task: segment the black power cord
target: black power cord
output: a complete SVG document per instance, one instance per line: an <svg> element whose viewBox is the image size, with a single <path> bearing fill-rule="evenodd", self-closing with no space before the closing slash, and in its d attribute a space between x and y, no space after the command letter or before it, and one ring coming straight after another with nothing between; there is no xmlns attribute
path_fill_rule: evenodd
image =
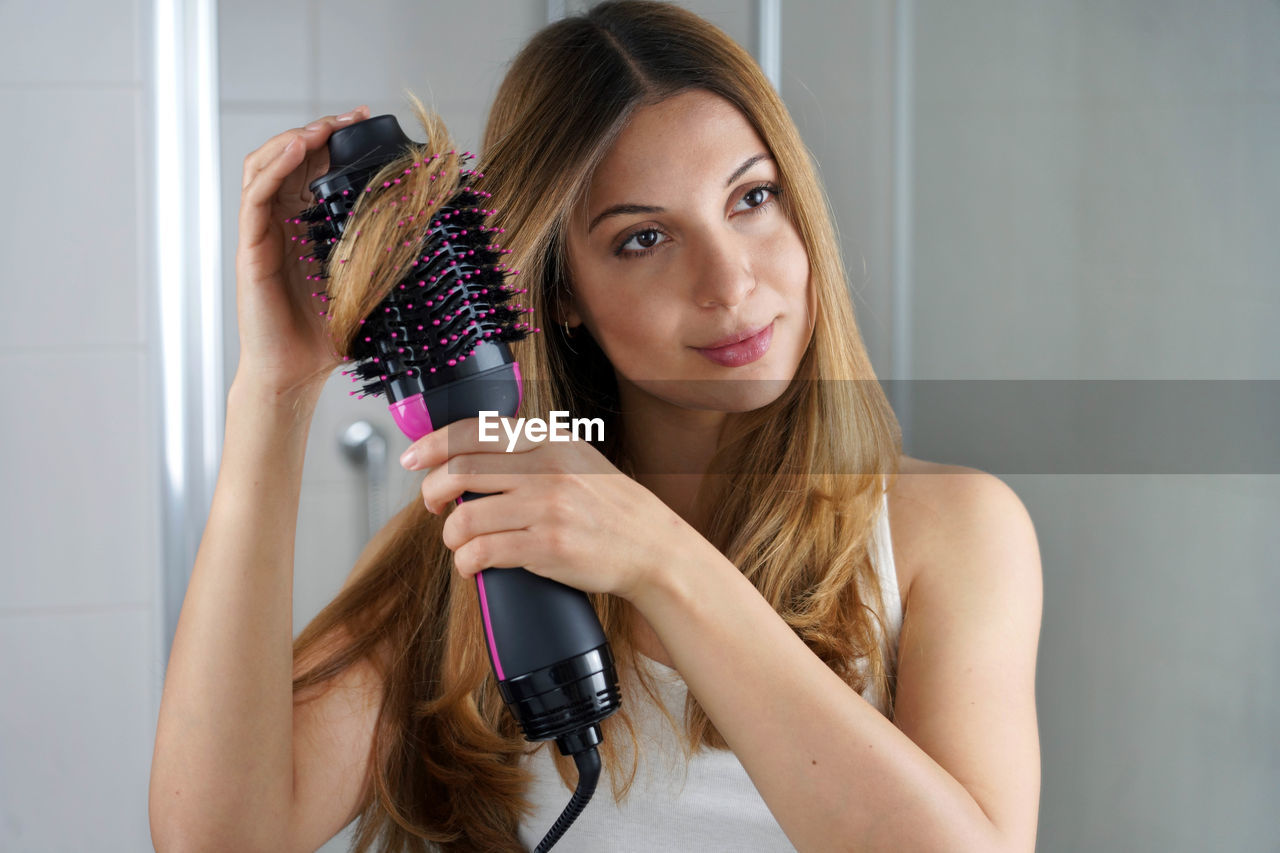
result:
<svg viewBox="0 0 1280 853"><path fill-rule="evenodd" d="M601 762L596 748L593 746L572 755L579 773L576 790L561 815L536 848L535 853L545 853L551 849L568 829L583 810L594 793L601 770Z"/></svg>

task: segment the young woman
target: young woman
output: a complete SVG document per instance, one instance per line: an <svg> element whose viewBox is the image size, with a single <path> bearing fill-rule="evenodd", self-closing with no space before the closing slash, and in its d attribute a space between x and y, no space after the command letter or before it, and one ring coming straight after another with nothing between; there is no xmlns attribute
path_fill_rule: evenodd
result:
<svg viewBox="0 0 1280 853"><path fill-rule="evenodd" d="M525 743L497 692L483 644L473 577L483 567L521 566L589 593L623 677L624 708L605 721L601 758L611 777L557 847L566 850L1034 850L1040 763L1033 687L1043 588L1035 530L1017 495L990 474L908 458L856 327L839 253L814 167L781 101L744 50L697 16L662 3L609 3L541 30L515 60L492 106L480 168L542 332L513 345L528 381L522 416L545 416L554 409L606 420L605 442L481 444L474 420L457 422L414 443L404 464L424 473L421 494L371 541L337 599L291 642L292 549L306 434L321 386L334 367L333 347L280 224L307 202L306 183L327 169L326 141L335 128L369 117L364 108L277 135L246 158L237 262L241 363L229 394L223 468L170 657L152 774L151 819L157 849L313 850L358 817L358 849L522 850L537 842L569 798L576 771L552 746ZM464 490L492 494L455 507Z"/></svg>

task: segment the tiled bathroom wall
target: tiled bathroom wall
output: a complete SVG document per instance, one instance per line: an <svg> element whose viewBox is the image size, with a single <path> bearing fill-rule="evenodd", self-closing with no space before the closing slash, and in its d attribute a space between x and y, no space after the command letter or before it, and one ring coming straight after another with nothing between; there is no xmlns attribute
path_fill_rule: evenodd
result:
<svg viewBox="0 0 1280 853"><path fill-rule="evenodd" d="M152 285L146 278L142 138L146 101L139 39L143 2L0 3L0 109L6 118L0 146L8 199L0 230L0 367L10 387L0 420L0 751L0 850L69 851L150 849L146 799L160 672L157 521L159 461L152 423L157 391L149 382L147 303Z"/></svg>

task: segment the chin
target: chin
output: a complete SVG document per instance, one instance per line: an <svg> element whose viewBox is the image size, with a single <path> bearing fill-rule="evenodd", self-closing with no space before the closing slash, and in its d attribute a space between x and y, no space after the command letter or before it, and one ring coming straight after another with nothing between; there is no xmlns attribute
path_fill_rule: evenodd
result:
<svg viewBox="0 0 1280 853"><path fill-rule="evenodd" d="M790 385L791 377L766 377L751 379L715 379L653 380L641 381L636 384L648 393L673 405L687 410L733 413L753 411L768 406L780 398Z"/></svg>

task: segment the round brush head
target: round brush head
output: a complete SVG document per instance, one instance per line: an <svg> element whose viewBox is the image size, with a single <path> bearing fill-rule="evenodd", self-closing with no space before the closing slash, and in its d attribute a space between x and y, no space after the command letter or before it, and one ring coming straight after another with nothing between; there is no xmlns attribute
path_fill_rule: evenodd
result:
<svg viewBox="0 0 1280 853"><path fill-rule="evenodd" d="M449 151L426 155L404 168L402 177L372 181L390 163L414 150L393 116L387 114L335 132L331 138L331 171L311 184L317 203L301 212L293 222L308 225L302 261L318 265L308 279L325 283L330 277L333 251L346 233L347 223L367 209L393 217L392 208L417 211L397 220L399 245L385 246L387 253L415 245L411 260L401 266L380 302L366 315L347 349L351 368L342 372L361 385L355 396L382 395L395 402L464 377L483 366L513 361L505 345L538 331L523 319L533 310L511 301L525 291L506 280L519 274L502 262L507 251L494 240L501 230L487 223L495 211L484 206L490 196L470 185L481 174L467 167L474 155ZM415 207L403 188L414 170L439 168L445 162L458 173L455 188L441 204L431 200ZM430 183L446 177L443 171L430 175ZM327 301L328 293L321 288L312 294ZM345 239L360 239L359 230Z"/></svg>

